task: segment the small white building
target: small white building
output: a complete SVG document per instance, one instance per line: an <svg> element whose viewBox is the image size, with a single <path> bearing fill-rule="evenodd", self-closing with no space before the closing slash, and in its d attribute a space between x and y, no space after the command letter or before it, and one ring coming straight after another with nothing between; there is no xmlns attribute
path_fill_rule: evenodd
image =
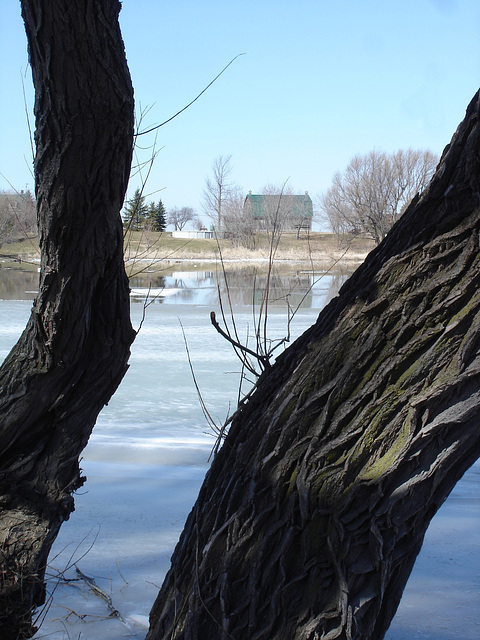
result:
<svg viewBox="0 0 480 640"><path fill-rule="evenodd" d="M198 231L192 230L172 231L172 238L191 239L213 239L215 236L215 232L204 229Z"/></svg>

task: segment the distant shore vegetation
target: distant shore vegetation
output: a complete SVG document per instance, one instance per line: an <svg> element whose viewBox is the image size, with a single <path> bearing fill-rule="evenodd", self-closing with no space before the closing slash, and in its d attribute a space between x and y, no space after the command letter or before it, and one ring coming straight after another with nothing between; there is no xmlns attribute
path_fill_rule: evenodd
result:
<svg viewBox="0 0 480 640"><path fill-rule="evenodd" d="M266 261L269 257L270 247L268 233L259 233L256 248L252 250L232 245L228 238L212 239L192 239L174 238L170 232L159 232L146 230L127 233L125 248L125 260L127 272L142 264L154 264L160 262L209 262L221 260L225 262L236 261ZM295 233L284 232L279 239L275 255L275 261L327 263L339 260L351 263L360 263L374 246L374 242L370 239L346 234L342 236L325 232L312 232L298 239ZM39 266L40 254L38 247L38 238L34 233L3 244L0 248L0 260L27 263Z"/></svg>

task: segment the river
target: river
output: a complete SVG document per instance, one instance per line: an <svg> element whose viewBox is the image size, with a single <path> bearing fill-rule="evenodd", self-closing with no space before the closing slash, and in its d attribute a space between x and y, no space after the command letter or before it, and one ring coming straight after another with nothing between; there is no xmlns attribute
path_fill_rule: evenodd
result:
<svg viewBox="0 0 480 640"><path fill-rule="evenodd" d="M76 495L76 511L63 526L50 558L49 590L55 589L55 572L64 572L65 577L75 578L75 562L84 573L94 577L101 588L108 592L125 621L110 617L104 602L91 595L80 581L57 585L53 604L45 614L45 622L36 637L58 639L78 637L89 640L125 637L140 640L145 636L148 612L169 563L169 558L202 481L215 438L204 417L192 377L191 366L205 405L218 425L236 407L241 367L231 348L210 324L210 310L221 317L218 297L219 281L223 307L231 325L230 304L240 339L251 341L258 318L265 275L250 266L229 271L228 286L215 269L197 269L193 263L188 271L172 266L161 272L139 274L132 282L132 320L135 327L142 326L133 347L129 370L116 394L100 416L81 463L89 482ZM478 614L480 610L480 541L480 463L469 470L433 520L396 617L386 636L387 640L478 640L480 633ZM322 307L337 291L347 274L313 274L306 270L291 270L275 276L273 298L268 311L268 340L294 339L313 323ZM0 356L4 357L23 329L30 310L38 276L35 270L4 269L0 269Z"/></svg>

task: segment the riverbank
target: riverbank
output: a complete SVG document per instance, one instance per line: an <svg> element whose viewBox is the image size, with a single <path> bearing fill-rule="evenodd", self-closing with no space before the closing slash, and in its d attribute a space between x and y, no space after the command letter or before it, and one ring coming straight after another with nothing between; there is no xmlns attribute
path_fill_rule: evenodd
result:
<svg viewBox="0 0 480 640"><path fill-rule="evenodd" d="M171 264L180 265L179 269L189 269L192 263L199 264L210 264L221 261L225 264L240 263L268 263L271 251L270 239L267 233L258 234L255 239L254 248L248 248L234 244L228 239L186 239L172 238L171 233L143 231L130 233L126 241L125 258L127 269L130 273L138 270L138 265L144 265L160 267ZM275 263L294 264L302 263L314 265L315 269L326 269L337 263L349 265L354 267L361 263L374 246L373 241L363 238L346 237L340 240L331 233L316 232L297 238L295 233L283 233L274 251ZM40 258L37 237L31 237L0 246L0 262L7 262L38 265Z"/></svg>
<svg viewBox="0 0 480 640"><path fill-rule="evenodd" d="M253 247L249 248L233 243L227 239L191 239L187 240L172 238L170 234L157 234L137 232L130 237L125 254L127 266L140 262L149 262L153 264L173 262L179 264L193 262L206 264L221 261L225 264L238 263L268 263L271 256L271 239L267 233L257 234ZM361 238L346 237L340 241L331 233L313 233L297 238L295 233L283 233L275 246L274 257L275 263L304 263L313 264L318 268L327 268L336 263L340 262L359 265L374 245L372 241Z"/></svg>

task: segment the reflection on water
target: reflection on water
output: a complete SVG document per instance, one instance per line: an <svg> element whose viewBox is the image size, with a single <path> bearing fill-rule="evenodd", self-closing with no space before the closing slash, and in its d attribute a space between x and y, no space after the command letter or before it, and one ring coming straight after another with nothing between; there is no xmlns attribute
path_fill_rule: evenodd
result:
<svg viewBox="0 0 480 640"><path fill-rule="evenodd" d="M348 272L339 270L329 273L316 273L301 269L281 272L275 271L269 275L266 269L249 267L228 271L225 275L214 270L192 271L177 271L157 273L146 273L131 279L132 297L135 301L140 301L147 296L159 303L170 304L187 304L217 306L220 295L223 306L248 307L259 307L268 288L269 294L269 305L295 308L322 308L330 298L334 297L348 276Z"/></svg>
<svg viewBox="0 0 480 640"><path fill-rule="evenodd" d="M213 267L210 269L185 271L175 270L173 266L168 268L150 269L130 279L132 302L142 302L147 296L157 304L189 304L213 307L218 306L219 294L224 307L260 307L265 291L269 287L269 305L276 307L305 308L320 309L334 296L350 274L348 271L339 269L328 273L316 273L304 268L293 269L287 266L282 266L282 270L276 269L269 275L266 268L248 265L229 270L225 273L220 272ZM38 289L38 267L25 264L0 263L0 300L33 300Z"/></svg>
<svg viewBox="0 0 480 640"><path fill-rule="evenodd" d="M38 290L38 284L39 280L38 267L30 265L26 263L0 263L0 300L33 300Z"/></svg>

